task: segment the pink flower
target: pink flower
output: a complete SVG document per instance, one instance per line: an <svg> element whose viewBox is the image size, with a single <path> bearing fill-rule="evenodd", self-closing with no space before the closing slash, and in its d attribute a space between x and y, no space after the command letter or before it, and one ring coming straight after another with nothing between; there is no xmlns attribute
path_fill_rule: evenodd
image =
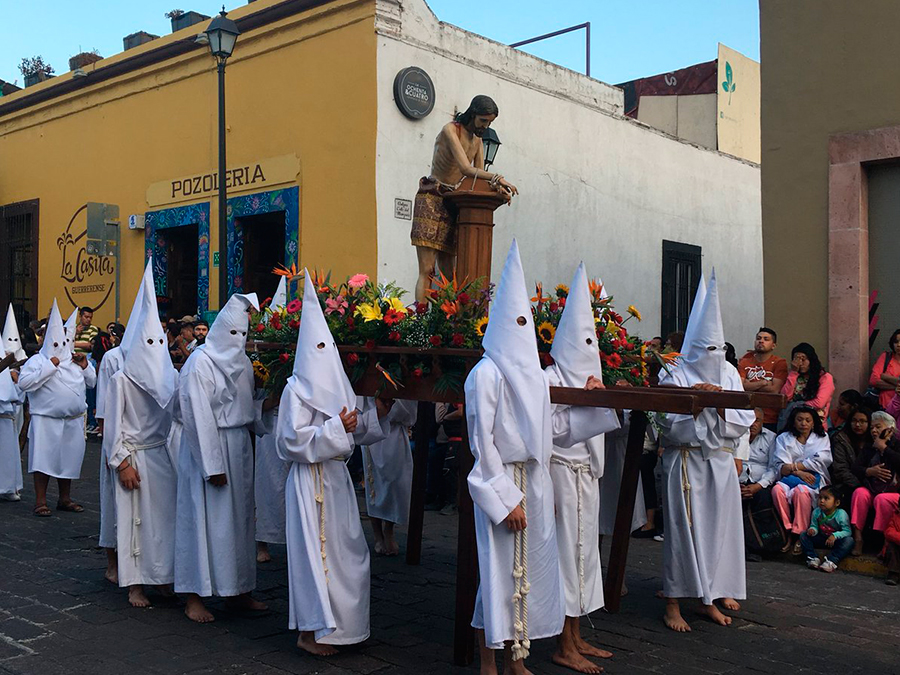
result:
<svg viewBox="0 0 900 675"><path fill-rule="evenodd" d="M289 313L293 313L297 312L301 309L302 305L301 301L298 299L293 299L286 307L286 311Z"/></svg>
<svg viewBox="0 0 900 675"><path fill-rule="evenodd" d="M349 287L355 289L359 289L365 286L369 279L366 274L356 274L349 279L348 284Z"/></svg>
<svg viewBox="0 0 900 675"><path fill-rule="evenodd" d="M335 298L329 298L325 300L326 307L325 314L328 315L335 313L335 312L342 316L345 314L348 304L344 297L339 295Z"/></svg>

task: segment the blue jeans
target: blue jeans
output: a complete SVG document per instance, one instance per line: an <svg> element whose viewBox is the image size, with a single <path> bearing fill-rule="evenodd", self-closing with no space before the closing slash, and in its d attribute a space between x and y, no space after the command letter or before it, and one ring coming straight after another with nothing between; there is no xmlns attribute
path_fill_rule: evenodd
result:
<svg viewBox="0 0 900 675"><path fill-rule="evenodd" d="M823 548L827 548L825 542L828 536L820 532L812 538L804 531L800 536L800 541L803 551L807 558L817 558L816 547ZM829 549L826 558L835 564L837 564L850 553L854 545L854 541L852 537L836 538L833 548Z"/></svg>

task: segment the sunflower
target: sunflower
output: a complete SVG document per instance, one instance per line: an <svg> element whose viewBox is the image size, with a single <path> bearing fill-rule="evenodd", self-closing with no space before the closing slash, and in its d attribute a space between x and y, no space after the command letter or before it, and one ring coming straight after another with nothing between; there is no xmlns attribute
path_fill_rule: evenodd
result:
<svg viewBox="0 0 900 675"><path fill-rule="evenodd" d="M546 344L551 345L553 342L555 336L556 328L550 323L546 321L539 325L537 330L539 338Z"/></svg>
<svg viewBox="0 0 900 675"><path fill-rule="evenodd" d="M570 290L568 286L564 284L560 284L555 287L555 292L558 298L566 298L568 295Z"/></svg>
<svg viewBox="0 0 900 675"><path fill-rule="evenodd" d="M269 372L267 368L259 361L254 361L252 365L253 367L254 375L264 384L266 383L269 377Z"/></svg>
<svg viewBox="0 0 900 675"><path fill-rule="evenodd" d="M488 323L488 317L483 317L475 323L475 329L478 335L484 337Z"/></svg>

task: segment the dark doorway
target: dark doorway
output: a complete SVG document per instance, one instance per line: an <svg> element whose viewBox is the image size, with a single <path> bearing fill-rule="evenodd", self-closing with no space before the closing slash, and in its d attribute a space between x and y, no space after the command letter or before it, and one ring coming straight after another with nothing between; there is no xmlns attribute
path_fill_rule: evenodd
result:
<svg viewBox="0 0 900 675"><path fill-rule="evenodd" d="M281 211L267 213L237 218L243 232L243 281L242 288L245 293L256 292L261 302L266 298L273 296L277 288L279 278L271 272L278 265L284 265L285 247L285 213Z"/></svg>
<svg viewBox="0 0 900 675"><path fill-rule="evenodd" d="M166 280L167 294L171 300L169 316L179 318L185 315L195 315L198 311L198 224L189 224L163 230L168 260Z"/></svg>
<svg viewBox="0 0 900 675"><path fill-rule="evenodd" d="M24 330L30 321L39 317L37 305L38 279L38 224L39 200L29 200L0 207L0 294L0 308L4 313L11 302L20 330Z"/></svg>
<svg viewBox="0 0 900 675"><path fill-rule="evenodd" d="M662 322L660 335L664 337L673 332L685 330L701 274L701 248L697 246L663 240L662 281Z"/></svg>

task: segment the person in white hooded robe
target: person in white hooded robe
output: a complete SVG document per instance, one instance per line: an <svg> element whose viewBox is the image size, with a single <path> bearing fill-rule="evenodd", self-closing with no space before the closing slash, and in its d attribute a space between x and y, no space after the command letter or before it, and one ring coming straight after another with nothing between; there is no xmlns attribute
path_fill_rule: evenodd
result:
<svg viewBox="0 0 900 675"><path fill-rule="evenodd" d="M691 630L680 611L679 598L700 598L702 612L719 625L730 625L731 620L713 604L716 599L745 599L746 585L740 490L733 455L734 449L756 418L752 410L706 409L696 415L670 414L658 418L663 438L663 471L665 531L663 564L664 574L663 593L666 599L665 625L679 633ZM659 380L661 386L671 385L708 391L743 390L738 371L725 360L725 345L715 271L714 270L700 308L692 317L679 366Z"/></svg>
<svg viewBox="0 0 900 675"><path fill-rule="evenodd" d="M418 406L415 401L397 400L393 404L390 412L381 422L386 434L385 440L363 448L366 499L366 509L373 529L375 553L396 556L399 552L399 546L394 535L395 524L406 524L409 514L412 481L413 463L408 429L416 423ZM374 398L366 403L374 405Z"/></svg>
<svg viewBox="0 0 900 675"><path fill-rule="evenodd" d="M482 675L497 673L493 650L503 649L507 673L523 674L531 640L559 635L563 630L565 615L564 592L560 577L553 490L549 467L554 444L565 449L594 437L608 428L607 416L592 408L558 406L551 410L548 376L540 368L534 323L518 249L515 239L507 256L483 341L484 355L468 376L465 385L466 416L475 463L467 479L474 506L480 580L472 625L479 633ZM592 375L584 386L588 389L602 388L602 382Z"/></svg>
<svg viewBox="0 0 900 675"><path fill-rule="evenodd" d="M100 513L99 546L105 549L107 560L107 568L104 575L107 580L118 585L118 567L117 551L115 497L115 486L117 478L114 471L108 464L106 453L101 451L99 473L99 501ZM95 418L97 419L101 437L104 430L106 410L106 399L109 382L113 375L120 371L124 365L125 351L121 343L105 352L97 369ZM145 267L145 273L136 295L128 321L128 325L137 318L143 296L147 273ZM152 269L152 257L145 266Z"/></svg>
<svg viewBox="0 0 900 675"><path fill-rule="evenodd" d="M68 337L62 323L57 303L54 299L49 317L41 350L27 361L20 370L17 386L27 394L31 417L28 438L28 472L34 474L36 499L34 515L45 517L52 515L45 501L50 477L57 478L59 489L57 511L81 512L84 508L71 499L71 481L79 478L85 451L85 438L86 388L95 386L96 375L84 354L73 354L73 338Z"/></svg>
<svg viewBox="0 0 900 675"><path fill-rule="evenodd" d="M610 658L612 654L589 644L581 638L579 618L604 607L603 586L599 548L596 544L599 536L599 480L604 472L604 435L599 435L567 448L555 445L550 460L550 469L555 499L556 526L563 586L565 595L565 622L553 659L555 663L586 673L598 673L604 670L584 657ZM550 352L555 363L545 370L551 386L580 387L591 377L602 380L602 370L587 275L583 263L576 270ZM604 432L611 432L620 426L615 410L597 409L597 416L605 418Z"/></svg>
<svg viewBox="0 0 900 675"><path fill-rule="evenodd" d="M174 582L175 511L177 496L177 476L174 458L167 445L177 382L177 372L172 365L165 334L160 325L151 265L147 264L140 288L136 311L132 313L121 345L125 355L123 367L109 379L105 402L105 423L103 451L118 479L115 483L115 506L118 561L118 580L120 587L127 587L129 603L135 607L149 607L150 602L144 591L144 585L169 587Z"/></svg>
<svg viewBox="0 0 900 675"><path fill-rule="evenodd" d="M234 294L217 315L204 344L193 351L181 370L177 392L183 424L178 470L176 520L175 591L188 594L185 614L201 624L215 620L200 598L211 596L225 597L230 607L241 610L264 610L266 606L249 595L256 585L256 562L254 537L253 456L250 434L252 425L261 420L263 400L254 396L255 382L251 364L245 352L250 307L259 308L256 294Z"/></svg>
<svg viewBox="0 0 900 675"><path fill-rule="evenodd" d="M264 563L271 561L268 544L285 544L285 486L290 464L280 459L276 451L274 434L269 431L277 426L278 407L277 406L264 417L265 433L257 435L255 447L255 471L254 475L256 528L255 535L257 550L257 562ZM280 309L287 305L287 277L282 275L270 306L274 309Z"/></svg>
<svg viewBox="0 0 900 675"><path fill-rule="evenodd" d="M20 492L23 487L23 478L19 440L20 425L19 420L22 414L25 395L17 384L19 373L17 368L8 368L0 372L0 500L11 501L20 501ZM10 303L2 332L3 354L14 356L17 362L23 361L26 355L21 346L20 336L12 306Z"/></svg>
<svg viewBox="0 0 900 675"><path fill-rule="evenodd" d="M355 492L346 463L356 445L372 444L386 437L380 420L389 413L389 404L377 399L374 406L361 406L346 375L317 296L314 284L307 280L304 290L303 307L293 370L282 393L276 437L278 456L291 464L286 489L286 530L289 584L289 629L300 631L297 644L300 649L322 656L336 654L334 646L362 642L369 637L369 604L370 600L369 551L362 529Z"/></svg>

